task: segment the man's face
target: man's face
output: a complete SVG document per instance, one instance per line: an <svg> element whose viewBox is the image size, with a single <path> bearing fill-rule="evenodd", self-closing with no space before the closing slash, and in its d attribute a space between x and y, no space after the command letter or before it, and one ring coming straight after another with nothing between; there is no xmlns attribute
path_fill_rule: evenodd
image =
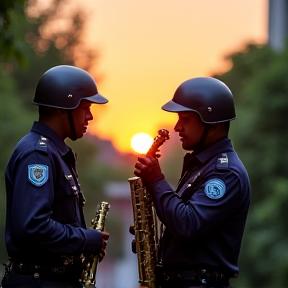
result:
<svg viewBox="0 0 288 288"><path fill-rule="evenodd" d="M75 129L76 133L76 139L71 139L74 140L84 137L83 136L86 131L87 131L88 123L89 121L93 120L93 116L90 109L91 105L91 102L84 100L82 100L77 108L72 111L72 115Z"/></svg>
<svg viewBox="0 0 288 288"><path fill-rule="evenodd" d="M179 133L180 140L182 143L182 148L185 150L193 150L200 140L205 128L205 124L200 120L200 116L197 113L193 112L179 112L178 115L178 120L174 128L175 132Z"/></svg>

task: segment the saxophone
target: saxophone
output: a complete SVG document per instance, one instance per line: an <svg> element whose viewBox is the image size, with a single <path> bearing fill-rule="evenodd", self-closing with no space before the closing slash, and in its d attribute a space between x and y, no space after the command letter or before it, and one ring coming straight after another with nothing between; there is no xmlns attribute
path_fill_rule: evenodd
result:
<svg viewBox="0 0 288 288"><path fill-rule="evenodd" d="M82 277L78 280L86 286L84 287L95 287L96 279L96 272L99 261L99 259L98 255L94 256L95 255L89 255L87 256L82 256L82 260L84 268L81 276ZM92 219L90 228L98 230L102 232L104 231L105 223L110 206L109 203L105 202L100 202L96 210L95 215Z"/></svg>
<svg viewBox="0 0 288 288"><path fill-rule="evenodd" d="M128 179L130 186L133 212L137 258L138 262L139 282L142 286L150 288L160 288L158 278L161 267L160 255L158 255L161 232L162 225L157 217L152 201L152 199L149 193L144 187L140 177L132 177ZM165 141L169 139L169 131L165 129L158 130L158 136L155 137L152 145L146 155L155 157L159 148Z"/></svg>

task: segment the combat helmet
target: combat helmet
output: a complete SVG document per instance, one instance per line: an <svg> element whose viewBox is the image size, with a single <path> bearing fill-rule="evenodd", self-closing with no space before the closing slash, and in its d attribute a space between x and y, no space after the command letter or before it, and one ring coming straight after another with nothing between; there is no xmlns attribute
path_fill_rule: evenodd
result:
<svg viewBox="0 0 288 288"><path fill-rule="evenodd" d="M70 110L77 108L81 101L82 100L87 100L94 103L100 104L104 104L108 102L108 99L99 94L96 84L93 78L89 73L82 69L74 66L66 65L59 65L47 70L41 77L37 85L33 102L38 105Z"/></svg>
<svg viewBox="0 0 288 288"><path fill-rule="evenodd" d="M163 110L171 112L180 112L189 111L198 113L201 119L205 123L210 124L230 121L236 118L235 105L232 93L225 83L215 78L209 77L195 77L184 82L177 88L171 101L162 106Z"/></svg>

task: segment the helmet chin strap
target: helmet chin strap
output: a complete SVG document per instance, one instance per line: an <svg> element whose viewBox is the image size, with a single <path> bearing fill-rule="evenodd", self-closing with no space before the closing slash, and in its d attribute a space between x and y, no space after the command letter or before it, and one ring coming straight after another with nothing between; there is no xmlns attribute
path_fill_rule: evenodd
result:
<svg viewBox="0 0 288 288"><path fill-rule="evenodd" d="M210 124L205 124L205 127L201 137L199 141L195 146L193 150L193 154L197 153L202 151L205 147L204 145L207 137L207 135L209 131Z"/></svg>
<svg viewBox="0 0 288 288"><path fill-rule="evenodd" d="M74 123L72 114L72 110L66 110L68 118L68 119L72 133L72 136L71 140L76 140L77 138L76 131Z"/></svg>

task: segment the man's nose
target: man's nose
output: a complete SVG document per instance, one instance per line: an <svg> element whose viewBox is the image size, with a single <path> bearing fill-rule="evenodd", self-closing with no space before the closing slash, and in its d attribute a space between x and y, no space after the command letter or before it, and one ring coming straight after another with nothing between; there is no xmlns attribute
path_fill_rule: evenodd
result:
<svg viewBox="0 0 288 288"><path fill-rule="evenodd" d="M174 131L177 132L181 131L182 130L182 126L180 124L178 120L174 127Z"/></svg>
<svg viewBox="0 0 288 288"><path fill-rule="evenodd" d="M89 121L93 120L93 115L90 111L87 115L87 120Z"/></svg>

